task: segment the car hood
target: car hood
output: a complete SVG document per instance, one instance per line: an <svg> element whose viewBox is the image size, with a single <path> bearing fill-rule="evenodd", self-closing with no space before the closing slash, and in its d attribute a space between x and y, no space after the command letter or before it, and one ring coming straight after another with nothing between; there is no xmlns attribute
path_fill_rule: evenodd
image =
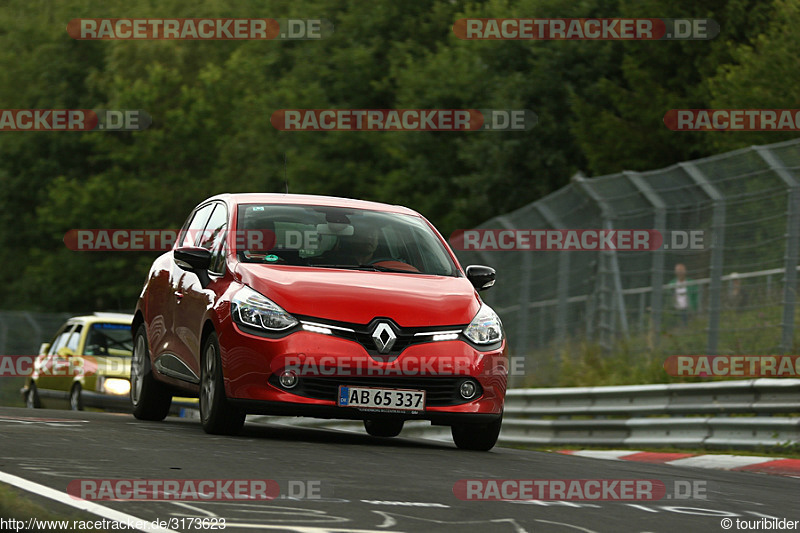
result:
<svg viewBox="0 0 800 533"><path fill-rule="evenodd" d="M480 301L471 283L465 277L433 276L411 274L239 263L235 271L242 282L270 299L292 314L351 323L366 324L376 317L390 318L402 327L448 326L468 324L479 310Z"/></svg>

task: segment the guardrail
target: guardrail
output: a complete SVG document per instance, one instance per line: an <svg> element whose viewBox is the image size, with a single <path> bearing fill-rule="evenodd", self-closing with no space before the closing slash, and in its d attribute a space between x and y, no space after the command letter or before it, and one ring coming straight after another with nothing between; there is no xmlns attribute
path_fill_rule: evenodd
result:
<svg viewBox="0 0 800 533"><path fill-rule="evenodd" d="M756 379L750 380L681 384L564 388L510 389L507 394L504 422L498 443L507 445L560 446L581 445L619 447L666 447L734 449L752 449L800 446L800 379ZM364 431L359 421L328 420L280 417L253 417L257 421L276 422L298 426ZM424 421L408 421L402 435L439 439L450 439L449 428L431 425Z"/></svg>

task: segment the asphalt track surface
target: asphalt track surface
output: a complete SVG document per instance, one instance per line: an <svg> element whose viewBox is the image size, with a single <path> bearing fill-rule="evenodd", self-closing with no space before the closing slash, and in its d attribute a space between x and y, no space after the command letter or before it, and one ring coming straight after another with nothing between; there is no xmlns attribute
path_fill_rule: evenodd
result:
<svg viewBox="0 0 800 533"><path fill-rule="evenodd" d="M95 503L145 520L213 517L226 518L225 531L352 531L567 532L722 532L721 519L737 520L756 520L764 516L800 520L800 479L742 472L731 472L602 460L496 447L490 452L463 452L450 443L408 438L381 439L360 434L268 424L248 423L239 437L205 435L198 421L170 418L163 422L143 422L124 414L0 408L0 471L65 493L70 481L78 479L270 479L278 482L282 496L270 501L104 501ZM460 479L633 479L662 480L670 493L675 481L701 482L706 490L705 499L622 502L594 501L463 501L454 496L453 485ZM36 502L51 510L71 515L75 510L49 499L31 495ZM299 487L315 487L321 492L316 498L299 497ZM172 527L178 531L201 531L193 527ZM299 482L319 482L315 485L304 485Z"/></svg>

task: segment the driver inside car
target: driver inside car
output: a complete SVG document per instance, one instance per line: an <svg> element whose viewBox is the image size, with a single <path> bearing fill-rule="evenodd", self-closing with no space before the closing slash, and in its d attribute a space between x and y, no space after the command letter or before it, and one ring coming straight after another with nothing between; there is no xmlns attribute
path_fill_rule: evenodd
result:
<svg viewBox="0 0 800 533"><path fill-rule="evenodd" d="M377 227L365 226L356 226L352 236L340 236L338 241L334 247L316 258L316 263L325 264L354 266L363 265L367 265L374 259L374 253L378 246L379 236L379 230Z"/></svg>
<svg viewBox="0 0 800 533"><path fill-rule="evenodd" d="M378 228L367 226L368 227L355 228L354 235L345 241L343 241L341 246L345 255L352 257L355 264L362 265L369 264L373 260L375 251L378 247L379 233Z"/></svg>

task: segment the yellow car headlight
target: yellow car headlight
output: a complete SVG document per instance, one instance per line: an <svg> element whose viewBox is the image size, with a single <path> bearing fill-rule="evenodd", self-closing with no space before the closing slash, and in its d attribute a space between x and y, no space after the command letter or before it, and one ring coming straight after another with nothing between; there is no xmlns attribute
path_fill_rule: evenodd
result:
<svg viewBox="0 0 800 533"><path fill-rule="evenodd" d="M103 380L102 387L102 391L107 394L117 395L121 396L128 395L130 391L130 381L126 379L116 378L107 378Z"/></svg>

